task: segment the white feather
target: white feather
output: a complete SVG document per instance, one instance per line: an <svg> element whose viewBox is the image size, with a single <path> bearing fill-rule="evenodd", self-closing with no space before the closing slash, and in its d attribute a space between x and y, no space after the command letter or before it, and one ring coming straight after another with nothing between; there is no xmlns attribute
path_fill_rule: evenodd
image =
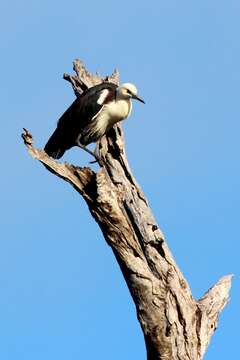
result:
<svg viewBox="0 0 240 360"><path fill-rule="evenodd" d="M92 120L95 120L95 124L92 129L92 135L97 133L98 137L99 137L103 136L106 132L110 128L116 123L123 120L129 116L131 111L132 105L130 100L128 99L121 99L114 101L112 101L102 107L102 108L95 116Z"/></svg>
<svg viewBox="0 0 240 360"><path fill-rule="evenodd" d="M97 101L98 104L101 105L103 104L105 100L109 93L109 90L108 89L104 89L104 91L103 89Z"/></svg>

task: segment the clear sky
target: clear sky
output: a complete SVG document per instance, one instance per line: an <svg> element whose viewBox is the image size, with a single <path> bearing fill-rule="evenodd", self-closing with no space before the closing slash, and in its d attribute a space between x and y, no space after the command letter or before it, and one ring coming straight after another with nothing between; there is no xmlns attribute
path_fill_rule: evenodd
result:
<svg viewBox="0 0 240 360"><path fill-rule="evenodd" d="M5 0L0 3L1 65L1 168L0 187L1 191L0 288L0 360L95 360L145 360L145 350L143 337L136 319L134 306L115 260L101 233L83 201L68 184L53 176L27 154L20 137L22 126L33 132L36 146L42 147L53 130L58 118L75 98L70 85L62 79L62 73L71 71L71 61L80 56L90 70L108 74L116 67L121 71L121 80L135 83L147 105L135 103L131 118L124 124L127 152L133 172L145 192L177 262L190 284L194 297L198 298L224 274L235 273L230 302L220 317L220 322L206 355L205 360L239 360L239 327L240 305L239 276L240 264L239 220L240 180L239 160L240 106L239 98L240 76L240 4L238 0L164 1L160 0L138 1L54 1ZM77 148L68 152L63 160L84 166L91 159Z"/></svg>

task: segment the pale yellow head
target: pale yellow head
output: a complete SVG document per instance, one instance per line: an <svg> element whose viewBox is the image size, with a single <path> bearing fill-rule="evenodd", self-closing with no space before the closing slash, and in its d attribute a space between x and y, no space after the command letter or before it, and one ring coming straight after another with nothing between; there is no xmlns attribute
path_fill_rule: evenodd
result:
<svg viewBox="0 0 240 360"><path fill-rule="evenodd" d="M137 96L137 89L135 85L130 83L125 83L123 84L117 88L117 99L134 99L138 100L143 103L145 103L141 98Z"/></svg>

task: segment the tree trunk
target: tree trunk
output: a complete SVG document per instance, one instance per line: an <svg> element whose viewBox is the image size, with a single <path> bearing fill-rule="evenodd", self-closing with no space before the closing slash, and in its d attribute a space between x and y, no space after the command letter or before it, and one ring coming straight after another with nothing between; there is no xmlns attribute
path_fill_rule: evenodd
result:
<svg viewBox="0 0 240 360"><path fill-rule="evenodd" d="M189 285L175 262L162 233L148 205L147 200L133 176L129 167L126 156L121 125L116 125L101 140L97 145L100 156L105 166L95 172L89 167L82 168L66 163L59 163L48 157L45 152L34 148L31 134L26 129L22 136L31 155L42 163L50 171L71 184L74 188L85 200L92 215L99 225L106 241L111 247L123 274L136 307L138 319L141 325L145 340L148 360L195 360L202 359L210 340L217 326L219 314L228 302L232 276L228 275L220 279L200 300L196 301L192 296ZM65 79L71 82L76 96L80 95L85 89L103 81L100 76L90 74L79 60L75 60L74 67L77 76L64 75ZM111 76L104 79L119 84L119 78L116 70Z"/></svg>

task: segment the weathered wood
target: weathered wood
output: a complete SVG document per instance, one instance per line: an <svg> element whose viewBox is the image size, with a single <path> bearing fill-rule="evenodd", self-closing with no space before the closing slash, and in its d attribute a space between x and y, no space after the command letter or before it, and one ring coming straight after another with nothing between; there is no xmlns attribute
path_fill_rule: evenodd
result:
<svg viewBox="0 0 240 360"><path fill-rule="evenodd" d="M132 174L126 156L121 125L116 125L101 140L97 145L99 154L105 166L95 172L88 167L81 168L67 163L59 163L48 157L45 152L34 148L31 134L26 129L22 136L31 156L37 159L51 172L70 183L85 200L92 215L99 225L107 242L111 247L121 269L135 304L138 318L144 334L148 360L195 360L202 359L212 335L216 328L219 314L228 302L232 275L221 278L198 302L193 298L188 284L175 262L162 233L149 207L148 202ZM65 74L64 78L71 82L75 94L79 95L86 88L103 81L119 82L119 74L115 71L111 77L103 79L98 75L91 75L78 59L74 64L74 68L77 74L75 77Z"/></svg>

